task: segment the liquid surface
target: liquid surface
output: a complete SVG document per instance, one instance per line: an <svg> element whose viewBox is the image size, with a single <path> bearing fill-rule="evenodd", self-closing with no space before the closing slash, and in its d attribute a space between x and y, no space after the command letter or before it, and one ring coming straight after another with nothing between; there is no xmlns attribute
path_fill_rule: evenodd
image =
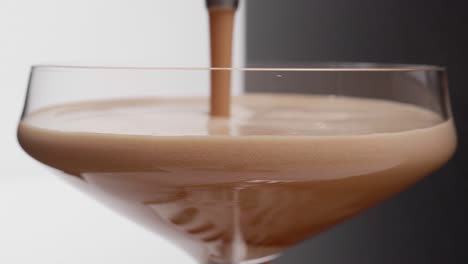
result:
<svg viewBox="0 0 468 264"><path fill-rule="evenodd" d="M233 113L231 118L213 118L208 115L207 102L203 99L192 98L188 99L127 100L69 105L53 108L28 116L26 124L56 131L97 133L127 135L165 136L204 136L213 135L246 136L290 136L294 135L313 136L361 135L365 134L398 132L430 127L442 123L441 117L435 113L410 105L379 100L326 96L251 95L233 98Z"/></svg>
<svg viewBox="0 0 468 264"><path fill-rule="evenodd" d="M233 98L232 119L209 118L207 102L202 99L184 99L124 100L73 104L45 109L28 115L20 124L18 134L21 145L32 157L60 171L63 178L149 229L170 239L200 259L219 263L249 260L273 255L343 221L400 191L441 166L448 160L454 151L456 140L452 120L443 121L437 114L417 107L386 101L342 97L252 95Z"/></svg>

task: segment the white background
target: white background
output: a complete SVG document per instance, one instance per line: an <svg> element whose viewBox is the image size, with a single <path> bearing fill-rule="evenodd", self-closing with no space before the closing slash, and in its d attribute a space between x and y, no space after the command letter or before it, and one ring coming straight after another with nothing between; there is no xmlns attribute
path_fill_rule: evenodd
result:
<svg viewBox="0 0 468 264"><path fill-rule="evenodd" d="M21 151L16 140L16 127L22 108L30 65L41 64L136 66L208 66L208 27L204 0L5 0L0 2L0 203L0 263L16 264L37 263L111 263L116 264L139 263L192 263L189 258L161 238L144 230L103 207L54 177L44 168ZM235 65L243 64L243 11L237 15L236 49Z"/></svg>

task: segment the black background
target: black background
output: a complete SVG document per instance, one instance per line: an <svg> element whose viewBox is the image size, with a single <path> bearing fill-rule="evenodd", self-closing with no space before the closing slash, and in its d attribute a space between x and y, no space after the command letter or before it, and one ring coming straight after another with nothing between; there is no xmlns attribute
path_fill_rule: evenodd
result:
<svg viewBox="0 0 468 264"><path fill-rule="evenodd" d="M468 1L437 0L249 0L242 3L247 5L247 62L253 64L288 62L305 63L321 61L374 62L430 64L442 65L448 68L450 90L459 139L457 154L445 167L399 195L336 227L290 250L275 263L284 264L317 263L321 264L338 263L342 264L389 263L468 263L468 217L468 48Z"/></svg>

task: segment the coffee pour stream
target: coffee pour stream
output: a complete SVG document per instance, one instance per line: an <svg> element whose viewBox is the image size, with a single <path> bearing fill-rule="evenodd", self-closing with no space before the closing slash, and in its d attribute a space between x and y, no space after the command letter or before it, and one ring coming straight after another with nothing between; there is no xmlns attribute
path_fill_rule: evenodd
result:
<svg viewBox="0 0 468 264"><path fill-rule="evenodd" d="M211 75L210 108L210 116L215 117L227 118L230 116L231 96L231 71L227 69L218 69L221 68L230 68L232 65L232 54L234 23L235 14L239 3L239 0L207 0L206 3L208 10L209 17L210 37L211 63L211 68L217 68L210 71Z"/></svg>

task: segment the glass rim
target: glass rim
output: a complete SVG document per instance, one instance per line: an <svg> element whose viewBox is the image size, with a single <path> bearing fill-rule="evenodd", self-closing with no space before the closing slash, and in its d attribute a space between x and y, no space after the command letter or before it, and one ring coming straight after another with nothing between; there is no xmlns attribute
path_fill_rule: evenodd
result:
<svg viewBox="0 0 468 264"><path fill-rule="evenodd" d="M247 72L276 72L280 71L285 72L404 72L427 71L445 71L447 68L438 65L408 64L378 63L371 63L353 62L351 63L318 63L304 64L300 67L295 67L293 64L289 65L286 63L280 67L165 67L113 66L98 66L76 65L35 64L31 66L31 70L52 70L50 71L59 70L124 70L147 71L204 71L221 70Z"/></svg>

